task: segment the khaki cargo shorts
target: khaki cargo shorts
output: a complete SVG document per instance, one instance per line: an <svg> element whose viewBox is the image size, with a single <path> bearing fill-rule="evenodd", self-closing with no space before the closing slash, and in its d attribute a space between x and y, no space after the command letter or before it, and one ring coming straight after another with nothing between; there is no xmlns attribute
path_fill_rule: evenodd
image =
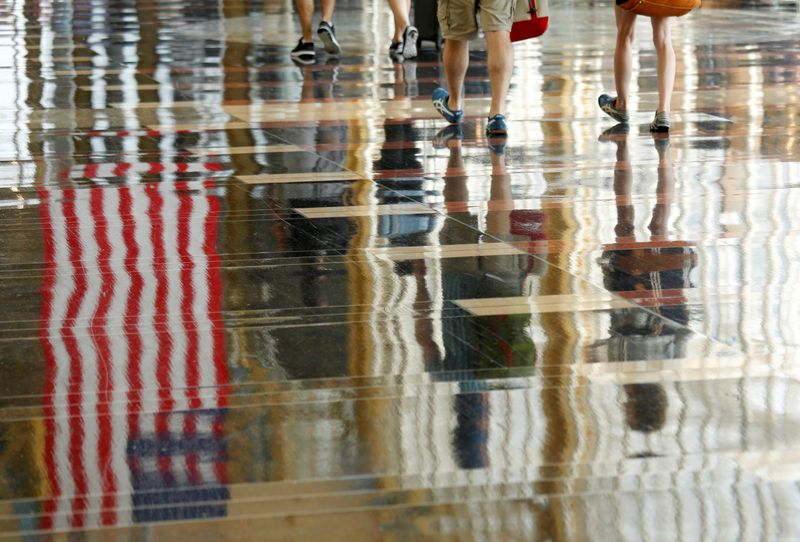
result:
<svg viewBox="0 0 800 542"><path fill-rule="evenodd" d="M437 14L444 39L463 40L475 39L478 35L478 18L480 18L480 27L484 32L495 31L510 31L512 25L515 0L439 0Z"/></svg>

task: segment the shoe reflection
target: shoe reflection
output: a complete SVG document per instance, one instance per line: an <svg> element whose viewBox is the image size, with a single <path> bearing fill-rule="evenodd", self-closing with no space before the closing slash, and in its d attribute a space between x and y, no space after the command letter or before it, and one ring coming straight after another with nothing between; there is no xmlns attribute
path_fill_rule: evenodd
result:
<svg viewBox="0 0 800 542"><path fill-rule="evenodd" d="M685 295L687 289L692 287L691 276L697 262L695 249L689 242L670 239L670 209L674 199L675 181L673 168L669 154L669 137L664 134L654 134L654 144L658 157L656 199L648 226L649 239L637 240L635 209L633 192L635 180L630 160L627 126L619 125L604 132L600 140L616 143L616 161L613 174L617 219L615 229L616 243L606 245L600 261L605 288L647 309L619 308L610 310L610 337L606 344L609 361L637 361L679 359L685 357L689 335L689 309ZM664 427L668 402L666 392L659 383L624 384L626 421L631 429L643 432L658 431Z"/></svg>

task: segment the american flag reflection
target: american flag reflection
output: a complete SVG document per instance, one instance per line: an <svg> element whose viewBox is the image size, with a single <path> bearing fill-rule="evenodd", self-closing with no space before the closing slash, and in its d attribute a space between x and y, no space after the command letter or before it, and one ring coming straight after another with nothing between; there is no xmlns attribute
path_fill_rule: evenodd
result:
<svg viewBox="0 0 800 542"><path fill-rule="evenodd" d="M221 208L205 180L116 187L41 191L46 263L43 284L40 333L47 364L45 399L46 429L46 475L49 491L41 521L42 529L128 524L137 522L225 515L226 483L224 424L227 379L221 311L222 287L217 248L217 224Z"/></svg>

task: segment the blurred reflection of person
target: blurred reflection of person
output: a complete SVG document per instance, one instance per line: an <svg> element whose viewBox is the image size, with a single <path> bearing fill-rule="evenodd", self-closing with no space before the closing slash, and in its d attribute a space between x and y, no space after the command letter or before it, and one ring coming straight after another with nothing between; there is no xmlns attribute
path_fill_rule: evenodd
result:
<svg viewBox="0 0 800 542"><path fill-rule="evenodd" d="M333 273L325 264L327 257L338 253L347 246L352 235L352 228L346 217L310 218L298 213L293 209L341 206L348 196L351 180L317 182L313 180L313 173L333 173L345 171L345 162L348 156L346 146L349 136L347 121L313 121L289 128L287 137L305 150L268 154L267 172L282 172L300 174L311 174L308 182L284 183L269 185L265 188L268 204L280 219L275 221L271 235L264 237L265 243L276 243L275 247L264 248L268 251L276 249L288 257L299 257L305 265L301 266L300 295L304 306L319 307L328 304L326 297L332 295L337 289L324 287L326 278ZM303 82L300 101L332 101L337 68L334 64L330 70L300 66Z"/></svg>
<svg viewBox="0 0 800 542"><path fill-rule="evenodd" d="M633 177L628 153L627 130L618 126L606 132L600 140L615 142L617 149L614 180L617 214L616 243L606 246L600 261L607 289L646 308L611 309L610 337L607 342L608 358L612 361L681 359L686 356L686 346L690 330L686 327L690 316L684 290L692 287L690 275L696 264L696 252L688 242L669 240L669 214L674 195L674 176L669 154L669 140L662 134L654 135L655 146L659 156L657 198L649 225L650 237L648 241L637 241L635 233L635 214L632 199ZM658 431L664 426L668 404L665 391L660 384L628 384L623 387L626 394L625 415L631 429L644 432Z"/></svg>
<svg viewBox="0 0 800 542"><path fill-rule="evenodd" d="M430 369L438 380L457 381L459 388L454 398L456 422L452 437L453 450L457 465L464 469L487 468L490 464L489 446L491 405L487 379L512 374L529 374L535 360L535 348L529 332L530 315L469 316L452 313L441 322L445 349L443 357ZM450 304L453 300L521 296L530 267L527 255L511 254L485 257L478 255L442 259L441 263L444 297ZM503 154L492 148L490 156L492 168L489 209L485 228L481 228L478 214L468 213L446 219L440 234L451 244L477 244L512 240L510 215L511 209L511 188ZM444 176L444 205L451 212L460 212L469 200L469 180L464 162L462 126L445 127L437 136L433 144L448 151L448 161Z"/></svg>

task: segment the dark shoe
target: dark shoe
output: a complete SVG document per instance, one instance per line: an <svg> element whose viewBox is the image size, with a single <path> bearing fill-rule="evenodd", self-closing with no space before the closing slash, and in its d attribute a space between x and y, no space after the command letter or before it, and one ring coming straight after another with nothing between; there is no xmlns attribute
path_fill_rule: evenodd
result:
<svg viewBox="0 0 800 542"><path fill-rule="evenodd" d="M670 145L669 132L653 132L652 135L654 141L654 145L659 155L661 155L669 150Z"/></svg>
<svg viewBox="0 0 800 542"><path fill-rule="evenodd" d="M405 59L415 58L417 55L417 42L419 35L417 28L409 24L405 29L403 33L403 41L402 54Z"/></svg>
<svg viewBox="0 0 800 542"><path fill-rule="evenodd" d="M448 107L449 93L442 88L438 88L433 91L432 98L433 105L442 116L446 120L451 124L457 124L461 122L463 118L463 110L453 110Z"/></svg>
<svg viewBox="0 0 800 542"><path fill-rule="evenodd" d="M601 110L618 122L625 124L629 122L629 115L627 111L616 108L616 98L603 93L598 99L598 104Z"/></svg>
<svg viewBox="0 0 800 542"><path fill-rule="evenodd" d="M602 132L598 139L600 142L618 141L626 138L630 131L630 125L625 123L620 123L609 128Z"/></svg>
<svg viewBox="0 0 800 542"><path fill-rule="evenodd" d="M332 55L337 55L341 53L341 47L335 36L334 26L325 21L321 21L318 27L317 33L322 41L326 52Z"/></svg>
<svg viewBox="0 0 800 542"><path fill-rule="evenodd" d="M486 127L486 134L489 136L505 136L507 133L507 129L506 120L504 116L499 114L489 118Z"/></svg>
<svg viewBox="0 0 800 542"><path fill-rule="evenodd" d="M291 52L291 57L300 64L310 64L314 63L316 54L313 42L305 43L301 37L296 47Z"/></svg>
<svg viewBox="0 0 800 542"><path fill-rule="evenodd" d="M403 42L393 42L389 48L389 54L392 59L398 62L402 62L404 58L403 54L404 46Z"/></svg>
<svg viewBox="0 0 800 542"><path fill-rule="evenodd" d="M668 112L657 112L653 120L650 125L650 131L658 133L665 133L669 132L671 125Z"/></svg>
<svg viewBox="0 0 800 542"><path fill-rule="evenodd" d="M490 151L494 154L500 156L504 155L507 139L505 135L501 136L495 136L487 140L487 145Z"/></svg>
<svg viewBox="0 0 800 542"><path fill-rule="evenodd" d="M463 140L463 131L461 125L455 124L451 124L438 132L432 141L434 148L439 149L448 148L450 140Z"/></svg>

